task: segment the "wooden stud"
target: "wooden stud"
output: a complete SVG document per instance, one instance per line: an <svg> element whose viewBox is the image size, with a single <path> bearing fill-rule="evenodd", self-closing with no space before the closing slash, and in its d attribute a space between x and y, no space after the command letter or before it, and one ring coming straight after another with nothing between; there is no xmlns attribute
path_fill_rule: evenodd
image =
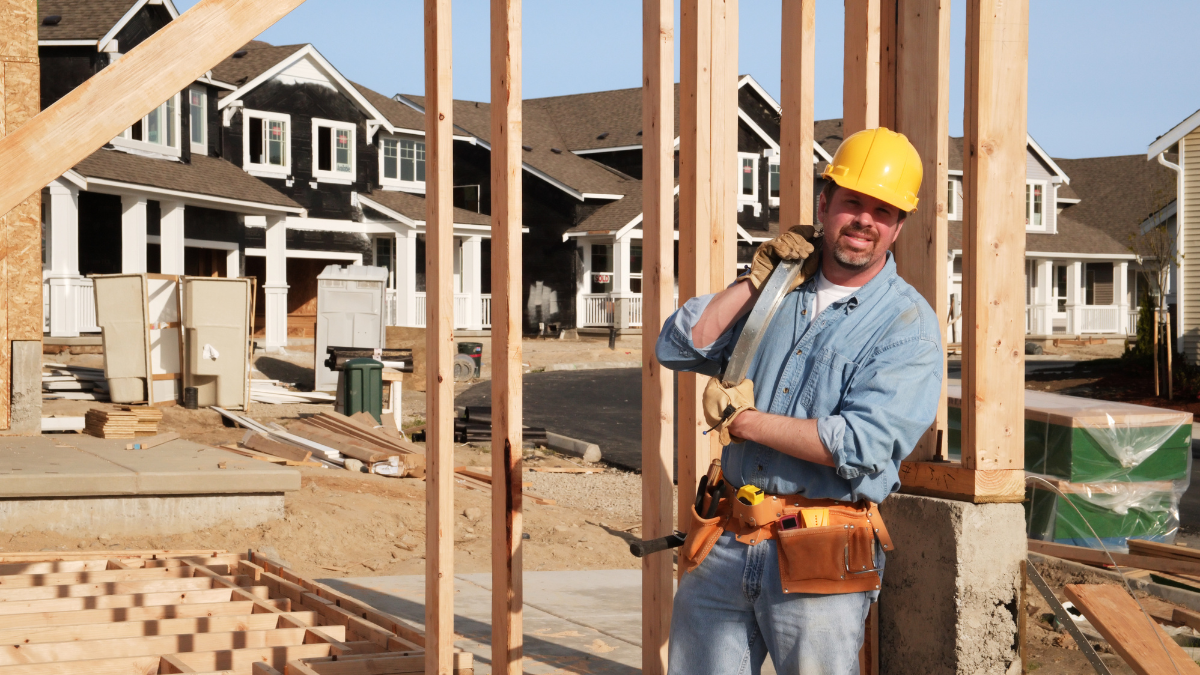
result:
<svg viewBox="0 0 1200 675"><path fill-rule="evenodd" d="M780 229L786 229L798 224L814 225L813 168L815 27L815 0L784 0L782 24L782 65L780 179Z"/></svg>
<svg viewBox="0 0 1200 675"><path fill-rule="evenodd" d="M880 0L879 90L879 107L878 122L879 126L895 130L896 126L898 55L900 43L898 33L898 16L901 0Z"/></svg>
<svg viewBox="0 0 1200 675"><path fill-rule="evenodd" d="M452 670L453 634L453 535L454 524L453 491L453 353L453 224L452 220L453 158L453 111L451 27L451 0L424 0L425 50L427 177L426 205L427 353L426 494L426 672L432 675L447 675Z"/></svg>
<svg viewBox="0 0 1200 675"><path fill-rule="evenodd" d="M681 4L681 29L679 185L679 303L710 292L711 228L713 217L711 161L712 153L712 0L683 0ZM707 428L701 408L701 396L707 379L694 373L682 373L678 373L678 477L677 508L679 529L686 530L690 522L689 514L700 476L706 474L710 453L710 441L702 432Z"/></svg>
<svg viewBox="0 0 1200 675"><path fill-rule="evenodd" d="M896 130L906 135L923 160L923 178L918 209L907 217L902 233L895 243L894 250L898 273L922 295L934 310L939 322L939 331L945 341L948 308L947 253L948 248L946 188L948 176L950 18L950 4L941 0L892 0L885 6L895 23L897 49L893 106ZM945 360L943 351L942 383L936 420L918 443L908 459L916 461L948 457L944 441L939 448L938 439L948 439Z"/></svg>
<svg viewBox="0 0 1200 675"><path fill-rule="evenodd" d="M26 627L0 630L0 645L28 644L130 638L154 635L182 635L205 632L209 633L232 632L242 630L259 631L276 629L278 621L277 616L266 614L244 614L240 615L173 618L156 620L85 623L62 626ZM309 617L313 612L305 612Z"/></svg>
<svg viewBox="0 0 1200 675"><path fill-rule="evenodd" d="M521 0L491 0L491 58L492 80L491 100L492 266L492 346L492 476L498 480L492 481L492 673L511 675L522 675L523 621L522 559L522 344L522 176L523 172L522 51Z"/></svg>
<svg viewBox="0 0 1200 675"><path fill-rule="evenodd" d="M962 384L964 405L962 419L962 464L967 469L1020 470L1024 465L1024 258L1025 252L1024 201L1027 136L1028 0L969 0L967 13L966 92L964 131L963 309L964 317Z"/></svg>
<svg viewBox="0 0 1200 675"><path fill-rule="evenodd" d="M192 604L117 607L101 609L78 609L44 610L36 609L24 614L18 613L0 616L0 630L16 629L29 630L54 626L65 626L123 621L134 622L153 620L198 617L209 617L251 614L255 604L249 601L227 601L217 598ZM279 606L279 600L264 600L268 604Z"/></svg>
<svg viewBox="0 0 1200 675"><path fill-rule="evenodd" d="M95 75L0 142L0 213L6 213L98 149L146 113L186 87L297 6L304 0L205 0L165 26L121 58Z"/></svg>
<svg viewBox="0 0 1200 675"><path fill-rule="evenodd" d="M844 74L843 97L843 137L847 138L854 133L879 126L880 52L880 0L845 0Z"/></svg>
<svg viewBox="0 0 1200 675"><path fill-rule="evenodd" d="M643 225L642 444L642 538L647 540L669 535L673 530L672 501L674 445L673 440L673 375L656 360L655 348L661 325L673 312L674 180L674 31L673 0L644 0L643 5L643 91L642 95L643 161ZM663 552L642 558L642 673L660 675L666 672L673 594L672 553Z"/></svg>
<svg viewBox="0 0 1200 675"><path fill-rule="evenodd" d="M712 0L711 19L710 109L712 126L710 152L711 203L709 233L709 292L721 291L734 280L736 269L738 195L741 185L741 170L738 152L738 24L738 0ZM714 434L709 439L719 458L722 447ZM701 471L706 474L708 463L704 461Z"/></svg>

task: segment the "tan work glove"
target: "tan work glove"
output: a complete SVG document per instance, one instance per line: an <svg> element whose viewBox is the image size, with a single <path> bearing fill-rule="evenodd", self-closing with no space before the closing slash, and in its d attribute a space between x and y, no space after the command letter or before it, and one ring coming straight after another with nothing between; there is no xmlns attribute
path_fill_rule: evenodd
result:
<svg viewBox="0 0 1200 675"><path fill-rule="evenodd" d="M729 426L738 415L748 410L755 410L754 400L753 382L747 378L734 387L726 387L719 378L711 378L702 396L702 405L706 420L711 426L710 431L719 431L720 441L723 446L743 442L743 439L732 437L728 430Z"/></svg>
<svg viewBox="0 0 1200 675"><path fill-rule="evenodd" d="M794 285L788 289L789 293L815 272L817 257L813 255L814 247L812 241L815 237L815 227L807 225L796 225L776 238L760 245L752 261L748 278L756 290L761 290L767 279L780 261L807 260L812 264L805 264Z"/></svg>

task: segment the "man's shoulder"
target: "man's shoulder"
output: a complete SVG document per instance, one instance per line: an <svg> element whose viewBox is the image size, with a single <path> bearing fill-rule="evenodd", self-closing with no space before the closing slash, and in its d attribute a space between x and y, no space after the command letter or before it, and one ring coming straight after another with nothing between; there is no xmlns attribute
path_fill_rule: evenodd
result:
<svg viewBox="0 0 1200 675"><path fill-rule="evenodd" d="M880 318L889 323L889 342L915 340L931 341L941 344L940 324L936 313L922 294L897 274L892 277L886 289L879 299L879 308L882 313Z"/></svg>

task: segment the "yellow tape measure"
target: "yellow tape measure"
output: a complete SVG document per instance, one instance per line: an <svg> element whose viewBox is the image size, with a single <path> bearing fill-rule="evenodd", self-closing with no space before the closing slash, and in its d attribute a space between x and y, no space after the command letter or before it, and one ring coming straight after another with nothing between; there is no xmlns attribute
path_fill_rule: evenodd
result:
<svg viewBox="0 0 1200 675"><path fill-rule="evenodd" d="M744 485L737 491L737 499L742 503L749 506L754 506L762 502L765 498L765 493L762 489L752 485Z"/></svg>

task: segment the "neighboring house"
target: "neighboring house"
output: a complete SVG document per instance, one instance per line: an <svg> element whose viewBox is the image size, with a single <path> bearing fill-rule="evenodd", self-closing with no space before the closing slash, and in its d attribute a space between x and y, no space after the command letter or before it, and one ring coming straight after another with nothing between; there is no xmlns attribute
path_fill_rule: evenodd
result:
<svg viewBox="0 0 1200 675"><path fill-rule="evenodd" d="M1196 186L1200 177L1200 111L1197 111L1151 143L1145 157L1147 166L1161 166L1171 170L1175 179L1175 199L1164 208L1158 220L1168 221L1175 234L1178 282L1173 289L1173 325L1177 348L1192 365L1200 363L1200 270L1194 261L1200 258L1200 189Z"/></svg>

